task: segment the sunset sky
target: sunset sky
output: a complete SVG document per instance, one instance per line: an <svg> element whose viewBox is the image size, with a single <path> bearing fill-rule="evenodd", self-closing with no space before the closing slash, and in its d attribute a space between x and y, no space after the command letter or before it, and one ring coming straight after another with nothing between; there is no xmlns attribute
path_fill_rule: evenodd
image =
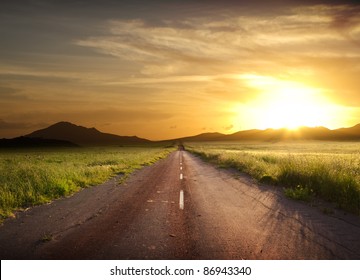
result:
<svg viewBox="0 0 360 280"><path fill-rule="evenodd" d="M176 1L142 0L120 1L55 1L51 0L21 1L0 1L0 138L20 136L62 120L120 135L135 135L153 140L167 139L213 131L228 133L255 128L263 129L271 127L325 126L332 129L352 126L360 122L360 5L353 1Z"/></svg>

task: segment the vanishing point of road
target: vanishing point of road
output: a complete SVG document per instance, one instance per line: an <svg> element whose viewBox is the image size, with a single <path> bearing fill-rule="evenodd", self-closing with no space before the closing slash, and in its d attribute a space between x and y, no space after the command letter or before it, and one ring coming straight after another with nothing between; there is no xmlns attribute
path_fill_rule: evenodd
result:
<svg viewBox="0 0 360 280"><path fill-rule="evenodd" d="M16 218L6 220L0 228L0 259L198 259L360 259L360 217L338 211L328 216L316 207L287 199L279 188L261 185L246 176L235 171L220 169L208 164L186 151L180 149L151 166L145 167L135 172L125 183L119 184L117 178L95 187L88 188L70 197L62 199L18 213Z"/></svg>

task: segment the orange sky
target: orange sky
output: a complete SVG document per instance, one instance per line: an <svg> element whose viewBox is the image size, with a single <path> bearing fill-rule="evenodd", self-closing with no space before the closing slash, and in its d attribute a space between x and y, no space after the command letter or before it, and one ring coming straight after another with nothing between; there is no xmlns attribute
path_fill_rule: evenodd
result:
<svg viewBox="0 0 360 280"><path fill-rule="evenodd" d="M0 138L19 136L62 120L120 135L135 135L153 140L166 139L212 131L230 133L240 130L271 127L324 126L331 128L352 126L360 122L360 6L353 1L319 1L315 4L306 4L313 1L266 1L267 5L260 1L205 1L151 1L104 1L37 1L21 4L11 1L0 3Z"/></svg>

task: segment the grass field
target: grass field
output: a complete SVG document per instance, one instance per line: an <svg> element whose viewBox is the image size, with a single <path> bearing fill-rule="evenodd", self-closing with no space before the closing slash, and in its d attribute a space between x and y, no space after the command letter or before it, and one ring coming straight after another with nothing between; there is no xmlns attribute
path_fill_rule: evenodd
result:
<svg viewBox="0 0 360 280"><path fill-rule="evenodd" d="M200 156L206 160L217 164L223 167L231 167L250 175L260 182L284 187L285 194L294 199L310 201L317 197L336 203L337 207L360 215L360 143L336 142L304 142L282 143L223 143L209 142L207 143L187 143L186 149Z"/></svg>
<svg viewBox="0 0 360 280"><path fill-rule="evenodd" d="M165 157L174 149L148 146L146 147L90 148L73 148L51 149L44 150L36 149L18 151L10 150L0 150L0 219L12 215L13 211L48 202L54 199L71 194L83 188L93 185L100 184L116 174L124 174L123 178L135 170L145 165L148 165L160 159Z"/></svg>

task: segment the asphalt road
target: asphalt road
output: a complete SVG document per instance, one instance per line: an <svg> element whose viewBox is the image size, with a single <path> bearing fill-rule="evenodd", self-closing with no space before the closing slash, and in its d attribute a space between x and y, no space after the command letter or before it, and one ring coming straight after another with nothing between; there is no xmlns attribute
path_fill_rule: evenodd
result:
<svg viewBox="0 0 360 280"><path fill-rule="evenodd" d="M153 165L137 171L124 184L119 185L115 178L99 186L88 188L68 198L58 200L50 204L32 208L27 211L18 213L16 219L8 219L0 228L0 259L210 259L360 259L360 217L338 211L331 215L324 214L320 208L290 200L284 197L280 188L259 185L249 178L234 171L220 169L206 163L185 151L179 150Z"/></svg>

